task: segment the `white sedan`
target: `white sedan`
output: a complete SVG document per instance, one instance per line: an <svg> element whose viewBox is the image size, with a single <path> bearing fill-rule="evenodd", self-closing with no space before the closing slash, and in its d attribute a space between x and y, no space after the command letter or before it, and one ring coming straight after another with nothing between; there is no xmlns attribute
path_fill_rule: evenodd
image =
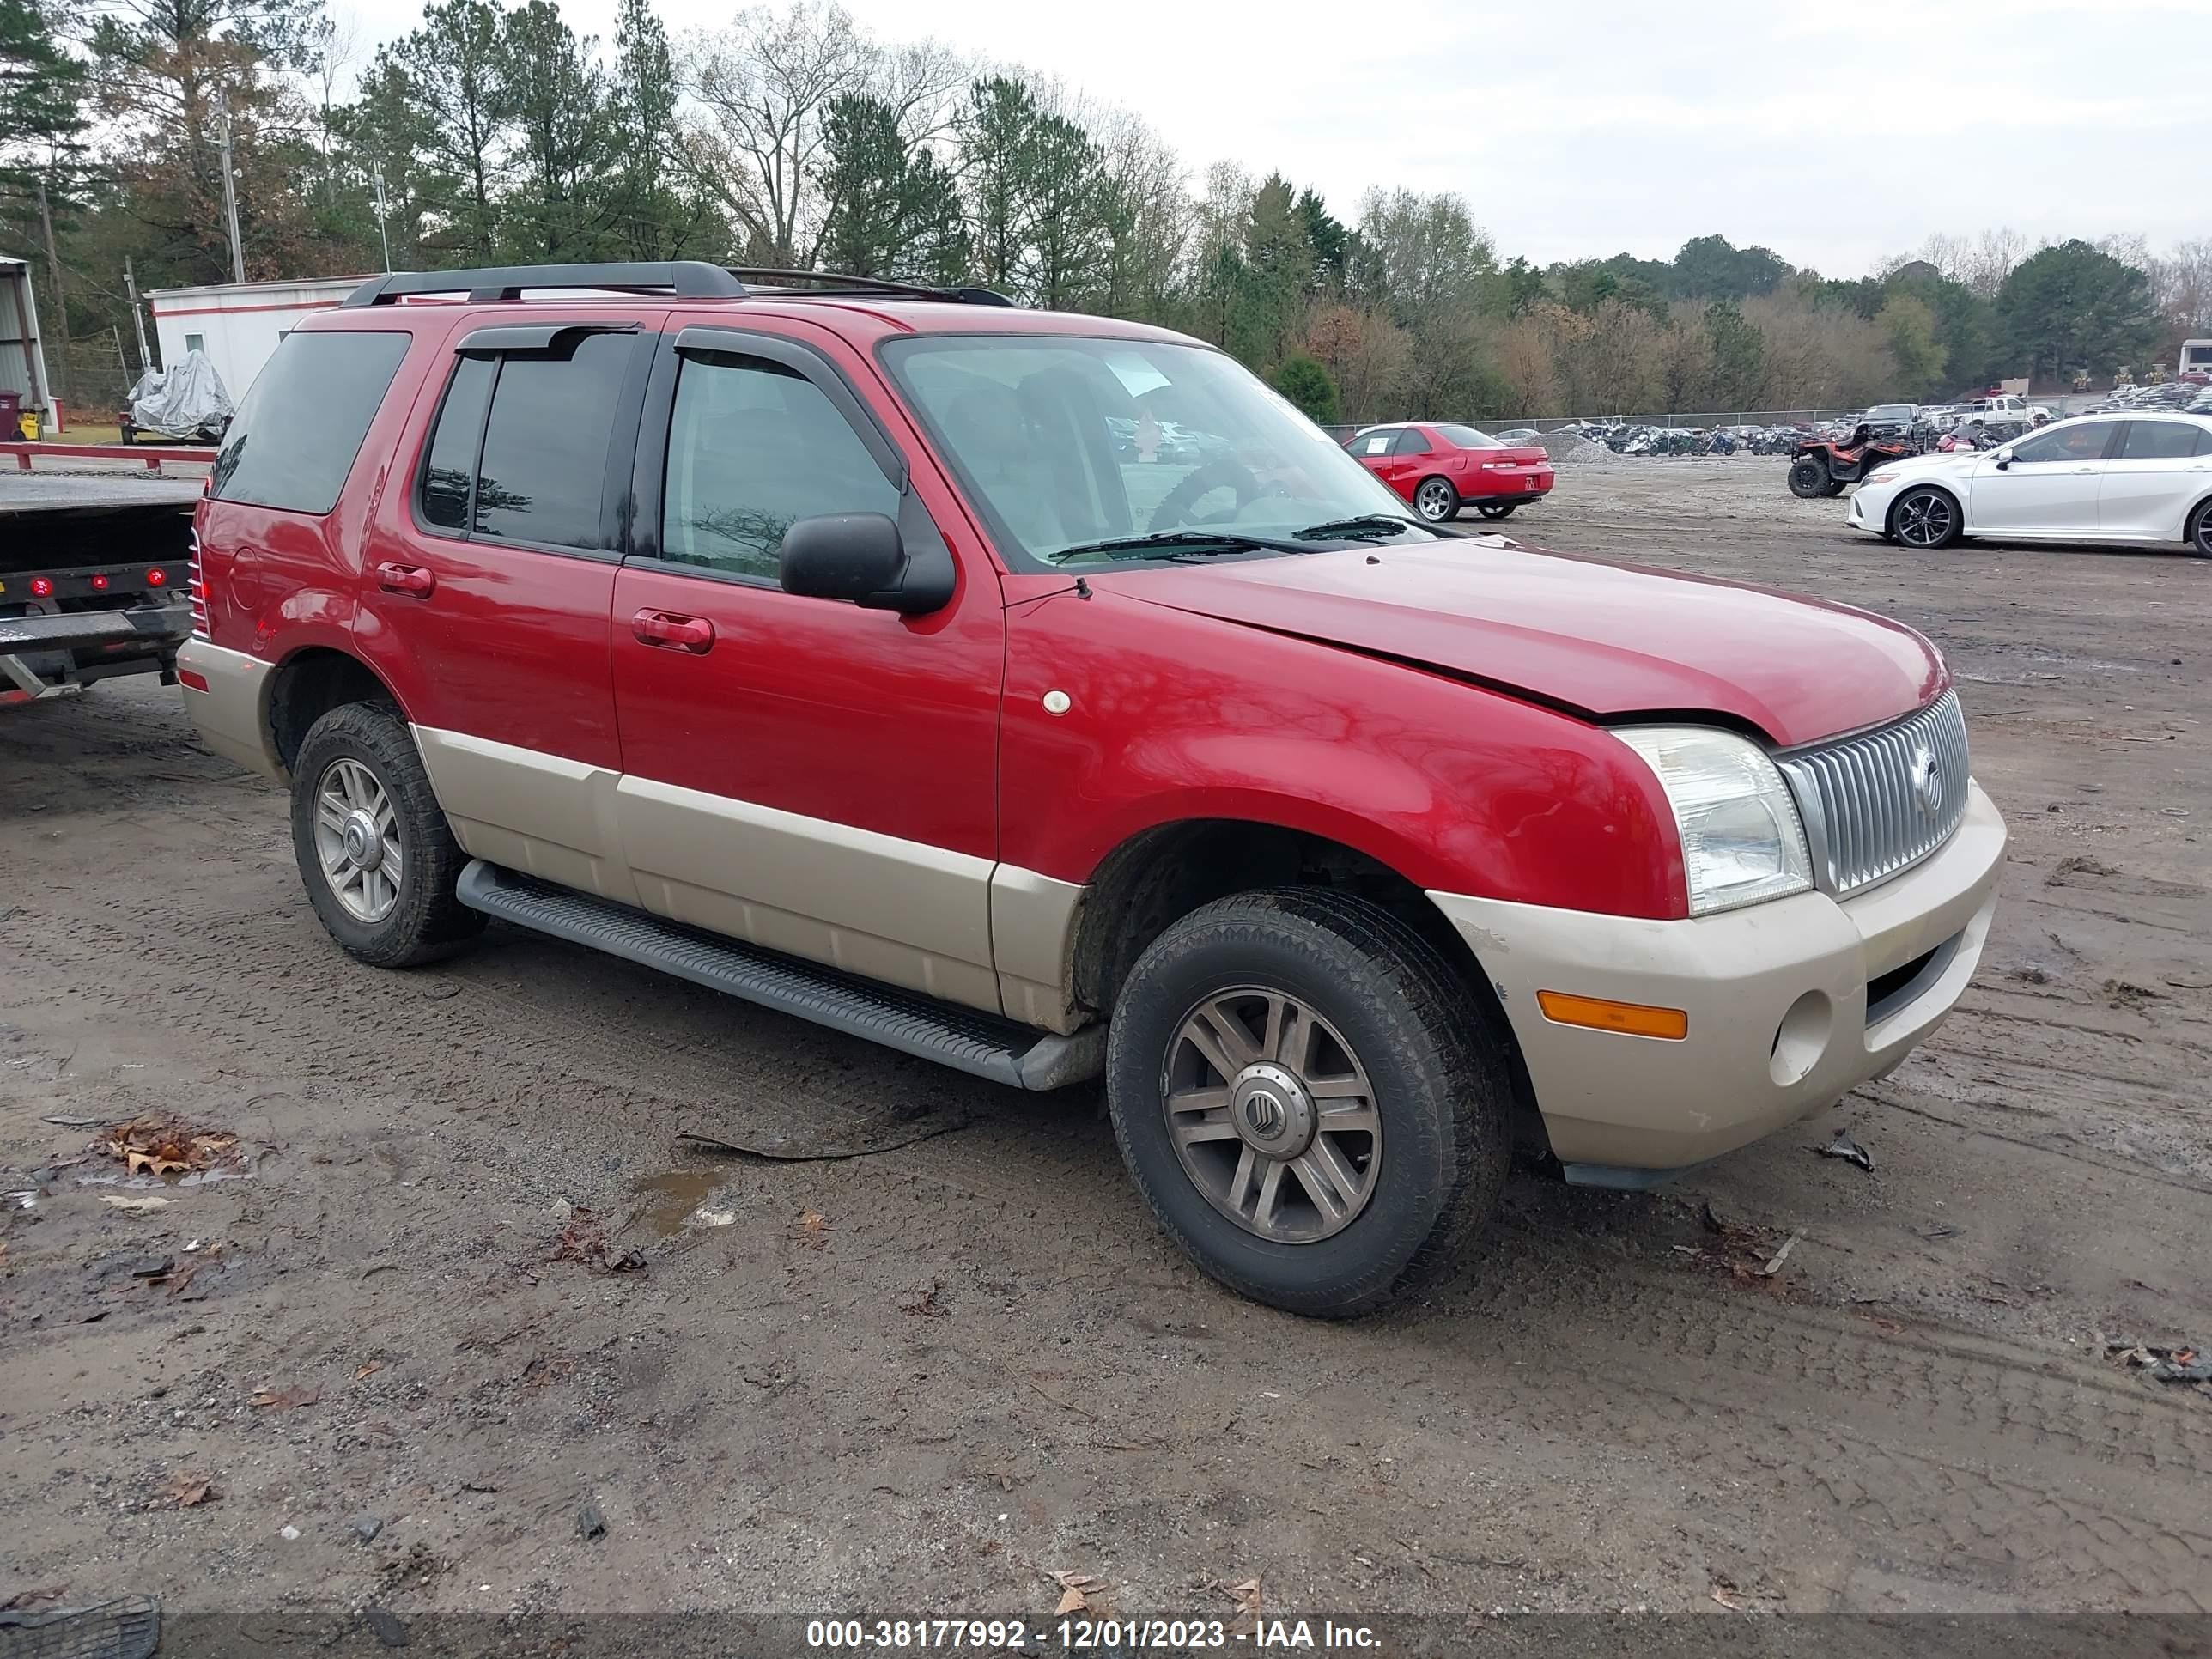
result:
<svg viewBox="0 0 2212 1659"><path fill-rule="evenodd" d="M2056 422L1993 450L1929 454L1880 465L1852 495L1846 520L1850 526L1917 549L1942 548L1964 535L2064 541L2149 544L2180 542L2198 556L2212 557L2212 416L2136 412L2083 416Z"/></svg>

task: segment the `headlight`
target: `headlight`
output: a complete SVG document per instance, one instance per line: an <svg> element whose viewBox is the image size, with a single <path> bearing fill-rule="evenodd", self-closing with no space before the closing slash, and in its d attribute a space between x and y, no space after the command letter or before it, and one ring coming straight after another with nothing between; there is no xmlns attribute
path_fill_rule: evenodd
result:
<svg viewBox="0 0 2212 1659"><path fill-rule="evenodd" d="M1642 726L1615 729L1614 733L1651 768L1668 799L1680 837L1691 914L1695 917L1808 890L1814 885L1808 842L1795 803L1778 768L1757 745L1735 734L1708 727Z"/></svg>
<svg viewBox="0 0 2212 1659"><path fill-rule="evenodd" d="M1886 483L1893 482L1901 475L1896 469L1891 469L1878 471L1869 476L1867 482L1870 483Z"/></svg>

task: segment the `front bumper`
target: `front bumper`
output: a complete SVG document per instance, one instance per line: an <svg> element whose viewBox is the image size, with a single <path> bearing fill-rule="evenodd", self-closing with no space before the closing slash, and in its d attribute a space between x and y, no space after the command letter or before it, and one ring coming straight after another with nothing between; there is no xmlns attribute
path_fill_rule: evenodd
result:
<svg viewBox="0 0 2212 1659"><path fill-rule="evenodd" d="M1701 918L1668 921L1623 918L1443 893L1430 894L1484 965L1512 1025L1555 1156L1579 1178L1620 1185L1695 1164L1758 1139L1894 1068L1944 1018L1972 979L1988 935L2008 831L1979 786L1971 784L1966 817L1943 848L1905 873L1842 902L1815 892ZM1668 1041L1554 1023L1538 1009L1539 990L1686 1010L1687 1036ZM1884 981L1870 1010L1869 985Z"/></svg>
<svg viewBox="0 0 2212 1659"><path fill-rule="evenodd" d="M281 781L285 775L276 750L268 704L272 663L196 637L188 639L178 651L176 663L187 707L208 749L242 766Z"/></svg>

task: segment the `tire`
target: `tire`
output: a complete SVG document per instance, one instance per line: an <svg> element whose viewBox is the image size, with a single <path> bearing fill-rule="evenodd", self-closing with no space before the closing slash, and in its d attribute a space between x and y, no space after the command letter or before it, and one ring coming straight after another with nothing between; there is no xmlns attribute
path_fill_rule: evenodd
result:
<svg viewBox="0 0 2212 1659"><path fill-rule="evenodd" d="M404 721L387 705L354 702L328 711L312 726L294 762L291 817L295 857L309 900L329 933L354 957L374 966L400 968L438 959L480 931L485 918L459 903L454 888L466 858L454 840ZM356 817L375 828L378 855L365 869L345 836ZM340 842L342 877L325 872L330 836L319 836L319 823ZM337 791L326 814L323 796L334 785Z"/></svg>
<svg viewBox="0 0 2212 1659"><path fill-rule="evenodd" d="M1848 486L1846 482L1831 479L1822 492L1824 495L1830 497L1840 496Z"/></svg>
<svg viewBox="0 0 2212 1659"><path fill-rule="evenodd" d="M1300 1315L1342 1318L1367 1313L1450 1267L1464 1238L1492 1210L1511 1157L1512 1094L1506 1057L1486 1039L1459 981L1433 947L1385 909L1326 888L1243 893L1206 906L1176 921L1140 956L1112 1011L1107 1060L1109 1112L1132 1178L1158 1223L1201 1270L1243 1296ZM1203 1060L1185 1034L1206 1010L1231 1005L1255 1061L1237 1070L1248 1089L1267 1058L1270 999L1304 1005L1308 1066L1294 1059L1295 1039L1280 1043L1272 1056L1367 1106L1373 1132L1327 1131L1332 1168L1366 1183L1334 1222L1292 1164L1278 1164L1274 1188L1243 1171L1267 1165L1233 1121L1252 1122L1264 1098L1229 1091L1227 1102L1180 1118L1218 1131L1201 1146L1179 1151L1168 1103L1171 1091L1219 1089L1228 1073ZM1231 1217L1222 1194L1233 1188L1259 1206L1274 1191L1278 1233ZM1213 1025L1218 1054L1238 1061Z"/></svg>
<svg viewBox="0 0 2212 1659"><path fill-rule="evenodd" d="M1479 502L1475 503L1480 516L1486 520L1501 520L1510 517L1521 503L1517 501L1495 502Z"/></svg>
<svg viewBox="0 0 2212 1659"><path fill-rule="evenodd" d="M1413 503L1420 519L1430 523L1448 522L1456 516L1462 507L1461 500L1455 488L1449 480L1441 477L1431 477L1421 481L1415 490Z"/></svg>
<svg viewBox="0 0 2212 1659"><path fill-rule="evenodd" d="M1814 499L1826 493L1828 482L1828 468L1816 457L1803 457L1794 463L1788 475L1789 486L1793 495L1803 499Z"/></svg>
<svg viewBox="0 0 2212 1659"><path fill-rule="evenodd" d="M1958 541L1962 526L1962 514L1956 500L1945 490L1933 486L1918 486L1903 492L1893 504L1885 521L1885 535L1905 546L1919 550L1936 550Z"/></svg>
<svg viewBox="0 0 2212 1659"><path fill-rule="evenodd" d="M2190 523L2185 547L2188 553L2199 558L2212 558L2212 501L2207 501L2197 508Z"/></svg>

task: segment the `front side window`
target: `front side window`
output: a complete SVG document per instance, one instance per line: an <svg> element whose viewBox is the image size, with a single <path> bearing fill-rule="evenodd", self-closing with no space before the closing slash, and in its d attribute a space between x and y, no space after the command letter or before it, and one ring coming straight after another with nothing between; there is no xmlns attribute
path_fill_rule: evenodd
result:
<svg viewBox="0 0 2212 1659"><path fill-rule="evenodd" d="M2033 465L2084 463L2103 459L2116 423L2107 421L2053 428L2015 444L2012 456L2015 462Z"/></svg>
<svg viewBox="0 0 2212 1659"><path fill-rule="evenodd" d="M882 347L884 362L1016 569L1145 559L1274 556L1324 544L1327 538L1266 544L1357 519L1369 533L1427 540L1428 532L1405 522L1405 505L1356 458L1229 356L1205 347L1149 340L1011 334L975 336L910 336ZM1132 549L1130 538L1172 537L1172 543ZM1375 453L1370 444L1393 433L1356 438L1359 456Z"/></svg>
<svg viewBox="0 0 2212 1659"><path fill-rule="evenodd" d="M294 331L287 336L252 384L213 465L210 495L217 499L320 515L331 511L413 337L400 330L370 331Z"/></svg>
<svg viewBox="0 0 2212 1659"><path fill-rule="evenodd" d="M828 514L870 513L897 517L899 495L843 416L807 377L764 358L718 353L685 356L678 380L668 443L660 556L771 582L778 579L780 548L787 530L799 519Z"/></svg>
<svg viewBox="0 0 2212 1659"><path fill-rule="evenodd" d="M2185 459L2197 453L2202 429L2189 422L2139 420L2130 422L2119 459L2136 460Z"/></svg>
<svg viewBox="0 0 2212 1659"><path fill-rule="evenodd" d="M1355 441L1353 453L1364 456L1377 457L1388 454L1395 434L1395 430L1387 429L1362 434Z"/></svg>

